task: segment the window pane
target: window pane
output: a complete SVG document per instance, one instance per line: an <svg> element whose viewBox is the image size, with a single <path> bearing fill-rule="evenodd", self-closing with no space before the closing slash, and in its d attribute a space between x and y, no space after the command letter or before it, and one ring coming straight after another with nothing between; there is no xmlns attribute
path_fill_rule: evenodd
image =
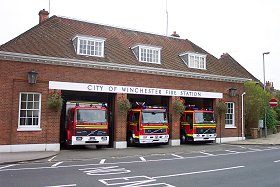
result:
<svg viewBox="0 0 280 187"><path fill-rule="evenodd" d="M34 94L34 101L39 101L39 94Z"/></svg>
<svg viewBox="0 0 280 187"><path fill-rule="evenodd" d="M27 112L27 117L32 117L32 112L33 111L29 110Z"/></svg>
<svg viewBox="0 0 280 187"><path fill-rule="evenodd" d="M26 102L21 102L21 109L26 109L27 105L26 106Z"/></svg>
<svg viewBox="0 0 280 187"><path fill-rule="evenodd" d="M34 102L34 109L39 109L39 102Z"/></svg>
<svg viewBox="0 0 280 187"><path fill-rule="evenodd" d="M39 111L33 111L33 117L38 117L39 115Z"/></svg>
<svg viewBox="0 0 280 187"><path fill-rule="evenodd" d="M20 111L20 117L26 117L26 112L27 111L24 110Z"/></svg>
<svg viewBox="0 0 280 187"><path fill-rule="evenodd" d="M27 105L27 109L33 109L33 102L28 102Z"/></svg>
<svg viewBox="0 0 280 187"><path fill-rule="evenodd" d="M33 118L33 125L38 125L38 118Z"/></svg>
<svg viewBox="0 0 280 187"><path fill-rule="evenodd" d="M33 94L28 94L28 101L33 101Z"/></svg>
<svg viewBox="0 0 280 187"><path fill-rule="evenodd" d="M21 97L21 101L26 101L27 99L27 94L22 94Z"/></svg>
<svg viewBox="0 0 280 187"><path fill-rule="evenodd" d="M20 124L21 126L26 124L25 123L26 118L20 118Z"/></svg>
<svg viewBox="0 0 280 187"><path fill-rule="evenodd" d="M32 118L27 118L27 122L26 125L32 125Z"/></svg>

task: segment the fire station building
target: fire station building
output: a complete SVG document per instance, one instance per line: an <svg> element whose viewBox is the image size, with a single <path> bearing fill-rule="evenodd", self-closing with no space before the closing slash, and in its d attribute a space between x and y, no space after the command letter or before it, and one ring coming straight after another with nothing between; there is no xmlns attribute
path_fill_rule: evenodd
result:
<svg viewBox="0 0 280 187"><path fill-rule="evenodd" d="M245 81L257 79L252 75L228 54L224 54L218 59L203 49L187 39L182 39L175 33L170 36L166 36L86 22L57 16L48 17L48 11L42 10L39 13L39 24L15 38L0 46L1 103L0 108L1 113L0 152L33 151L51 150L56 151L60 150L63 139L63 132L65 120L65 107L60 111L51 110L48 106L48 96L51 90L60 90L64 101L77 100L103 102L107 103L110 113L110 146L116 148L126 148L127 117L120 114L117 103L122 97L127 98L131 102L141 101L151 105L160 105L167 106L169 115L169 145L174 146L180 145L180 117L174 113L173 104L175 100L183 98L187 104L191 104L201 108L211 108L215 111L216 103L222 100L227 106L226 114L220 117L215 113L215 117L217 121L217 136L216 143L243 139L242 114L242 103Z"/></svg>

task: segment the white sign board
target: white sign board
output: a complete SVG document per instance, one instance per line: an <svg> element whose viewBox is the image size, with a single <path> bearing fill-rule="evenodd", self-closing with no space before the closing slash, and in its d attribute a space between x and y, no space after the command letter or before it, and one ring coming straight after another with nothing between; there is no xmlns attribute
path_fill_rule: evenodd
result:
<svg viewBox="0 0 280 187"><path fill-rule="evenodd" d="M49 89L68 90L76 91L93 92L117 93L135 94L144 95L148 95L169 96L192 97L201 98L223 98L223 94L221 93L215 92L211 92L193 91L187 90L165 89L159 88L137 87L127 86L105 85L99 84L81 83L65 82L53 81L49 81Z"/></svg>

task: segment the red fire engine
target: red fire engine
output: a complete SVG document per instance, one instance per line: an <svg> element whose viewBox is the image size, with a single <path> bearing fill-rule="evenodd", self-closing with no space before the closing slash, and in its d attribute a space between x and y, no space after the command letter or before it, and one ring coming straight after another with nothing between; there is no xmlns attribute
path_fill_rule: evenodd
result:
<svg viewBox="0 0 280 187"><path fill-rule="evenodd" d="M102 145L109 145L108 125L107 110L105 103L83 102L66 102L66 124L65 128L66 132L66 146L75 145L95 145L100 148Z"/></svg>
<svg viewBox="0 0 280 187"><path fill-rule="evenodd" d="M142 105L140 104L134 108L129 110L128 117L128 124L127 141L129 146L132 146L136 144L167 144L169 139L168 128L167 112L166 108L158 106L148 106Z"/></svg>
<svg viewBox="0 0 280 187"><path fill-rule="evenodd" d="M216 133L216 123L214 119L214 114L213 110L200 109L196 108L193 108L185 110L181 118L180 129L180 135L181 143L192 142L214 142L216 138L217 134Z"/></svg>

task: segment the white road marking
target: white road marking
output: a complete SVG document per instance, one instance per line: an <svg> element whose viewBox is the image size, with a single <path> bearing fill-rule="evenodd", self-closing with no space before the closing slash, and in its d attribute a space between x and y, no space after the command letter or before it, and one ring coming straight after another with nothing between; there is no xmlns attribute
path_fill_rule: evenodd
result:
<svg viewBox="0 0 280 187"><path fill-rule="evenodd" d="M54 156L47 161L51 162L56 156Z"/></svg>
<svg viewBox="0 0 280 187"><path fill-rule="evenodd" d="M10 167L17 165L18 164L10 164L12 165L8 165L1 167L0 168L1 169L2 169Z"/></svg>
<svg viewBox="0 0 280 187"><path fill-rule="evenodd" d="M109 167L104 167L90 168L86 168L80 169L78 170L82 171L88 175L112 175L117 174L130 173L131 171L124 168L119 168L119 166L107 166Z"/></svg>
<svg viewBox="0 0 280 187"><path fill-rule="evenodd" d="M68 185L63 185L49 186L44 186L47 187L68 187L77 186L77 184L66 184Z"/></svg>
<svg viewBox="0 0 280 187"><path fill-rule="evenodd" d="M126 177L107 179L100 179L99 182L100 182L107 186L116 186L122 185L122 187L146 187L150 186L167 187L175 187L175 186L165 183L153 183L156 182L156 181L157 180L147 176L133 176L131 177Z"/></svg>
<svg viewBox="0 0 280 187"><path fill-rule="evenodd" d="M239 153L241 152L229 150L224 150L231 153Z"/></svg>
<svg viewBox="0 0 280 187"><path fill-rule="evenodd" d="M185 157L174 154L170 154L173 156L179 158L183 158Z"/></svg>
<svg viewBox="0 0 280 187"><path fill-rule="evenodd" d="M184 173L174 174L162 176L151 177L154 179L163 178L173 177L180 176L191 175L195 174L206 173L220 171L230 170L235 169L243 168L246 166L237 166L233 167L223 168L208 170L200 171L192 172Z"/></svg>
<svg viewBox="0 0 280 187"><path fill-rule="evenodd" d="M249 150L258 151L262 151L260 149L248 148Z"/></svg>
<svg viewBox="0 0 280 187"><path fill-rule="evenodd" d="M208 153L201 151L203 152L199 152L199 153L211 156L213 156L213 154Z"/></svg>
<svg viewBox="0 0 280 187"><path fill-rule="evenodd" d="M54 164L50 167L56 167L62 163L64 162L58 162Z"/></svg>
<svg viewBox="0 0 280 187"><path fill-rule="evenodd" d="M274 163L280 162L280 160L277 160L273 162L276 162Z"/></svg>
<svg viewBox="0 0 280 187"><path fill-rule="evenodd" d="M143 157L139 157L141 161L147 162L145 161L147 160Z"/></svg>
<svg viewBox="0 0 280 187"><path fill-rule="evenodd" d="M100 164L104 164L106 160L107 159L103 159L98 163Z"/></svg>
<svg viewBox="0 0 280 187"><path fill-rule="evenodd" d="M5 168L1 170L0 171L1 172L10 171L14 171L33 170L48 169L67 168L78 167L95 166L99 166L102 164L97 163L95 164L82 164L72 165L53 167L48 166L44 167L40 167L18 168ZM143 163L143 161L136 160L134 161L114 162L108 162L104 163L104 165L108 165L123 164L139 163ZM145 162L154 162L169 161L181 159L182 158L170 158L168 159L164 159L148 160ZM251 151L247 151L236 153L232 153L222 154L212 155L215 156L222 156L234 154L243 154L256 152L258 151L254 151L250 150ZM209 157L209 155L205 155L201 156L193 156L185 157L182 159L189 159L202 158ZM268 151L266 150L259 150L262 151ZM280 149L280 147L276 148L279 149Z"/></svg>

